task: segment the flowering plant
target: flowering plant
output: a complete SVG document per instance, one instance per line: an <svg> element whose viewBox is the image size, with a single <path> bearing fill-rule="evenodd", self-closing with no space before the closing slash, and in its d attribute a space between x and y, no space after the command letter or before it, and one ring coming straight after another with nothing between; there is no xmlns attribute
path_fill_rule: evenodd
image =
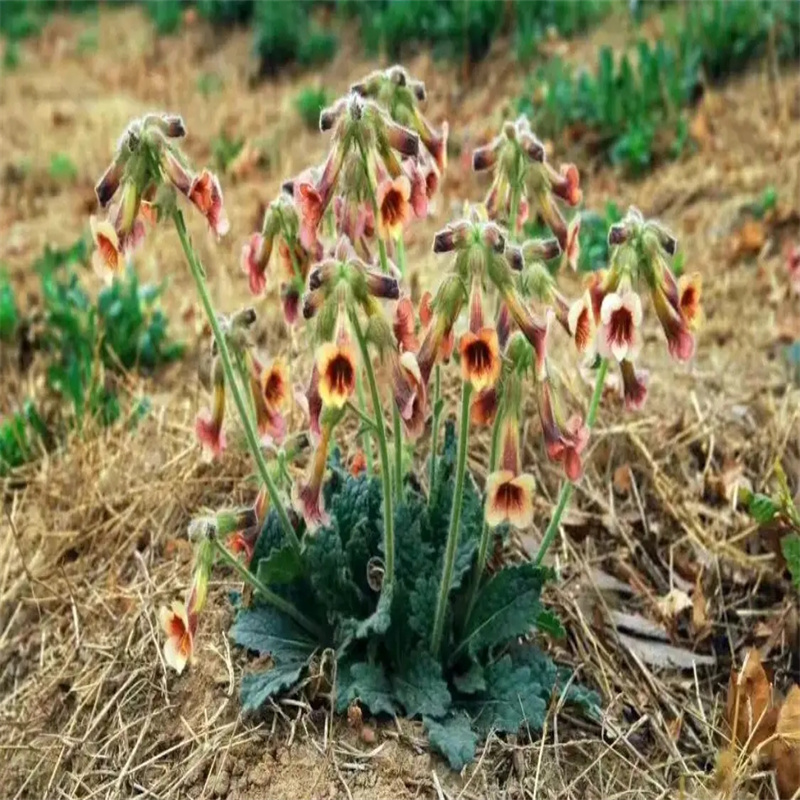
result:
<svg viewBox="0 0 800 800"><path fill-rule="evenodd" d="M231 636L243 649L271 659L269 670L259 661L242 677L242 705L255 710L277 693L310 683L331 688L340 711L356 703L374 713L421 717L433 745L458 769L473 757L479 734L541 727L554 688L569 685L568 697L594 711L598 698L573 684L529 638L537 629L562 634L559 620L540 603L541 587L554 573L542 563L584 464L583 459L611 362L619 364L625 406L637 409L645 400L647 377L633 366L641 348L642 307L637 290L648 288L674 357L685 360L693 353L700 284L675 282L668 264L677 244L667 231L633 211L608 234L612 252L608 272L593 275L583 297L571 303L560 291L546 262L562 256L574 266L578 247L577 223L566 225L558 204L578 205L582 195L575 165L553 166L524 118L505 125L499 138L473 155L476 170L494 170L489 197L435 234L432 247L444 270L438 289L415 302L405 289L404 229L429 213L446 166L447 125L437 130L421 114L426 90L399 66L368 76L320 116L320 129L332 135L325 163L287 181L242 251L242 267L258 303L268 285L272 252L278 247L282 301L287 324L304 325L314 349L301 398L313 453L302 478L290 474L298 440L289 436L283 406L290 392L286 364L257 355L249 334L257 308L220 316L214 309L177 201L182 194L200 210L218 236L227 228L219 183L208 171L196 176L173 142L185 132L178 118L150 116L130 127L97 191L103 204L121 187L122 202L94 228L99 261L112 268L141 241L140 219L173 219L213 332L213 404L197 418L197 435L211 459L224 457L226 396L231 395L256 465L260 488L252 507L204 514L189 527L197 549L195 574L185 602L162 611L166 662L180 671L192 660L211 571L219 561L233 568L248 588L239 601ZM512 564L501 557L508 538L533 524L535 481L523 459L520 429L530 398L537 404L546 456L564 466L564 487L535 559ZM553 343L554 325L564 328L596 378L587 414L565 390ZM470 446L481 426L492 429L488 473L483 491L467 467ZM460 382L460 408L441 441L444 382ZM355 423L361 447L346 463L335 444L338 430ZM517 241L527 214L539 213L554 237ZM408 448L429 439L426 475L407 469Z"/></svg>

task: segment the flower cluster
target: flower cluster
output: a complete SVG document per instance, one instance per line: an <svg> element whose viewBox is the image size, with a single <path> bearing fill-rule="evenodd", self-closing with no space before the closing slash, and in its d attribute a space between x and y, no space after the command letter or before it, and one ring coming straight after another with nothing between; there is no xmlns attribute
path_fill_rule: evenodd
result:
<svg viewBox="0 0 800 800"><path fill-rule="evenodd" d="M153 224L169 214L175 203L176 190L190 201L205 217L212 231L218 236L224 235L230 230L219 183L214 174L204 169L198 174L193 173L176 142L187 133L181 116L149 114L130 123L120 139L113 159L96 186L95 192L100 206L108 209L104 219L90 218L91 228L96 248L92 257L94 269L108 281L121 273L126 260L145 238L145 222Z"/></svg>
<svg viewBox="0 0 800 800"><path fill-rule="evenodd" d="M699 274L685 275L676 280L669 262L677 250L677 241L663 226L652 220L645 220L636 208L631 208L625 218L610 229L608 239L611 250L609 267L592 275L585 293L569 310L568 325L578 351L591 361L597 355L619 364L624 401L628 409L640 409L646 400L648 372L636 368L635 364L642 348L643 307L639 291L643 289L649 293L654 310L664 332L670 354L677 360L684 362L692 358L695 350L695 331L701 320L700 298L701 282Z"/></svg>
<svg viewBox="0 0 800 800"><path fill-rule="evenodd" d="M494 176L485 204L490 219L504 221L516 237L521 233L524 223L532 212L540 216L556 238L570 265L576 267L579 254L579 233L580 217L576 215L568 227L556 202L557 198L571 207L577 206L582 198L579 173L574 164L563 164L557 172L547 160L544 146L531 130L527 117L521 116L514 122L507 122L498 136L487 145L473 151L473 167L475 171L493 170Z"/></svg>

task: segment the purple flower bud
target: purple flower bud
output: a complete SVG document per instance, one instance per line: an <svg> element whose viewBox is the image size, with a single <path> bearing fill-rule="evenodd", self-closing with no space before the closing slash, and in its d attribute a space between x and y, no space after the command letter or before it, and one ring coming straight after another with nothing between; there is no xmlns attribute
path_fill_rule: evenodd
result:
<svg viewBox="0 0 800 800"><path fill-rule="evenodd" d="M531 133L525 132L519 138L520 145L522 149L531 161L542 164L545 160L545 153L543 144Z"/></svg>
<svg viewBox="0 0 800 800"><path fill-rule="evenodd" d="M608 237L608 245L613 246L624 244L628 240L630 232L625 224L621 223L617 223L612 225L609 230Z"/></svg>
<svg viewBox="0 0 800 800"><path fill-rule="evenodd" d="M417 134L402 126L390 121L386 122L386 133L387 139L391 147L405 156L416 157L419 152L419 148L420 140Z"/></svg>
<svg viewBox="0 0 800 800"><path fill-rule="evenodd" d="M123 172L123 166L118 158L108 167L95 187L95 192L99 203L103 208L108 204L119 187Z"/></svg>
<svg viewBox="0 0 800 800"><path fill-rule="evenodd" d="M510 245L506 247L504 254L511 269L515 271L521 271L524 266L523 254L521 248Z"/></svg>

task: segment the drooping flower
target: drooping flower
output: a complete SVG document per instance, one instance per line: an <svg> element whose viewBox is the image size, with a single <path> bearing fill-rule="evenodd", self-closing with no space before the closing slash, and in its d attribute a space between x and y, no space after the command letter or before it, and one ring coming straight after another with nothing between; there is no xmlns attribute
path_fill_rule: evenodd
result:
<svg viewBox="0 0 800 800"><path fill-rule="evenodd" d="M580 242L579 238L581 221L579 215L576 215L571 221L568 226L565 253L569 265L573 270L577 269L580 256Z"/></svg>
<svg viewBox="0 0 800 800"><path fill-rule="evenodd" d="M180 675L193 657L194 638L197 628L197 613L189 612L183 602L175 601L170 608L162 607L159 613L161 626L167 637L163 648L164 658L167 664Z"/></svg>
<svg viewBox="0 0 800 800"><path fill-rule="evenodd" d="M511 470L500 470L488 475L486 483L487 497L485 511L486 524L492 528L504 523L508 523L518 529L528 528L533 523L533 495L535 488L535 478L529 474L516 475Z"/></svg>
<svg viewBox="0 0 800 800"><path fill-rule="evenodd" d="M230 515L233 521L230 526L235 529L228 534L226 544L229 550L236 555L244 556L245 563L249 564L252 559L256 543L263 527L269 507L269 494L263 486L258 493L252 508L243 509Z"/></svg>
<svg viewBox="0 0 800 800"><path fill-rule="evenodd" d="M400 350L412 352L416 353L419 349L419 342L416 332L416 325L414 308L411 299L407 296L403 296L398 302L395 309L393 328L396 341Z"/></svg>
<svg viewBox="0 0 800 800"><path fill-rule="evenodd" d="M646 401L648 389L649 373L645 370L638 370L631 361L624 359L620 364L622 380L622 393L626 410L633 411L638 411L642 409Z"/></svg>
<svg viewBox="0 0 800 800"><path fill-rule="evenodd" d="M495 384L500 374L501 363L497 333L494 328L483 328L476 333L468 331L463 334L460 341L461 370L463 380L470 382L475 390L479 392Z"/></svg>
<svg viewBox="0 0 800 800"><path fill-rule="evenodd" d="M409 222L413 210L410 203L411 193L411 183L406 175L401 175L394 179L387 178L378 186L376 199L378 207L378 232L384 238L393 240L401 236L405 225Z"/></svg>
<svg viewBox="0 0 800 800"><path fill-rule="evenodd" d="M496 385L484 389L478 393L472 402L470 410L470 417L472 424L480 426L488 426L493 423L498 409L499 401L497 389Z"/></svg>
<svg viewBox="0 0 800 800"><path fill-rule="evenodd" d="M118 276L123 272L124 260L120 247L119 239L113 225L107 220L99 220L94 216L90 216L90 226L95 247L92 256L92 264L96 273L105 280L110 282L114 277Z"/></svg>
<svg viewBox="0 0 800 800"><path fill-rule="evenodd" d="M642 309L640 297L628 286L606 295L603 300L600 313L601 327L598 336L597 350L605 358L612 357L618 361L625 359L635 360L642 347L641 325L642 321Z"/></svg>
<svg viewBox="0 0 800 800"><path fill-rule="evenodd" d="M323 405L338 408L342 408L355 391L357 368L357 361L356 352L352 345L346 340L336 344L328 342L321 344L317 352L316 365L319 377L319 392Z"/></svg>
<svg viewBox="0 0 800 800"><path fill-rule="evenodd" d="M695 273L691 275L682 275L678 280L679 298L678 304L681 314L686 321L690 329L694 330L699 327L702 317L702 313L700 303L700 299L702 288L702 280L699 273Z"/></svg>
<svg viewBox="0 0 800 800"><path fill-rule="evenodd" d="M228 233L230 226L224 206L221 188L217 177L207 169L203 169L199 176L195 177L189 190L188 199L194 204L207 220L210 227L217 237L221 237Z"/></svg>
<svg viewBox="0 0 800 800"><path fill-rule="evenodd" d="M596 328L595 317L592 306L592 299L588 290L582 297L574 302L570 308L568 318L569 330L579 354L587 361L594 358L596 351Z"/></svg>
<svg viewBox="0 0 800 800"><path fill-rule="evenodd" d="M266 270L271 252L271 240L267 240L261 233L256 232L252 234L249 240L242 248L241 263L242 269L248 277L249 288L253 295L262 295L266 287Z"/></svg>
<svg viewBox="0 0 800 800"><path fill-rule="evenodd" d="M589 432L580 416L576 414L572 416L564 423L559 420L555 409L552 394L552 388L548 380L542 383L542 393L540 405L540 413L547 454L552 461L563 463L566 476L575 483L583 473L581 454L585 448L589 438Z"/></svg>
<svg viewBox="0 0 800 800"><path fill-rule="evenodd" d="M197 437L204 449L204 458L210 460L219 457L225 448L226 442L223 428L225 405L225 379L223 367L217 358L212 369L214 381L213 390L213 402L211 411L205 410L201 411L196 420L195 428Z"/></svg>
<svg viewBox="0 0 800 800"><path fill-rule="evenodd" d="M407 436L414 441L424 430L426 407L426 391L415 355L407 351L395 357L393 371L393 388L394 398Z"/></svg>
<svg viewBox="0 0 800 800"><path fill-rule="evenodd" d="M678 361L685 362L692 358L695 351L695 337L691 332L687 321L670 301L661 286L657 286L651 293L654 308L667 340L668 349L672 357Z"/></svg>
<svg viewBox="0 0 800 800"><path fill-rule="evenodd" d="M327 525L330 519L324 507L324 499L321 491L328 455L329 446L332 430L330 425L323 425L321 432L321 436L316 448L310 467L308 479L303 483L295 485L293 497L295 507L302 515L309 529L313 530L322 525Z"/></svg>
<svg viewBox="0 0 800 800"><path fill-rule="evenodd" d="M254 358L248 354L247 359L250 363L250 387L256 414L257 427L262 440L280 443L285 436L287 427L286 420L281 410L288 397L288 376L284 362L280 359L276 359L268 366L263 366Z"/></svg>

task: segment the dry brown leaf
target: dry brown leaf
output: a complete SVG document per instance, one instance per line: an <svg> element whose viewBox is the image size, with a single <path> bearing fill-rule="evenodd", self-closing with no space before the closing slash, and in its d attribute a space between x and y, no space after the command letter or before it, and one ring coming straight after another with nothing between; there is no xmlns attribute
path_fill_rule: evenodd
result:
<svg viewBox="0 0 800 800"><path fill-rule="evenodd" d="M763 667L759 651L752 647L746 655L741 669L738 674L732 669L729 684L725 717L735 742L752 753L768 738L774 733L777 720L777 710L773 702L772 686Z"/></svg>
<svg viewBox="0 0 800 800"><path fill-rule="evenodd" d="M616 468L613 474L613 486L616 492L622 495L626 495L631 491L632 485L632 474L630 466L626 463Z"/></svg>
<svg viewBox="0 0 800 800"><path fill-rule="evenodd" d="M701 578L701 574L698 574L692 598L692 626L695 636L699 638L704 636L709 632L711 625L708 615L708 602L703 591Z"/></svg>
<svg viewBox="0 0 800 800"><path fill-rule="evenodd" d="M776 776L776 781L781 799L794 797L800 789L800 688L796 684L789 692L778 714L775 733L777 738L772 744L771 753L772 763Z"/></svg>
<svg viewBox="0 0 800 800"><path fill-rule="evenodd" d="M762 249L766 241L766 232L765 227L762 221L754 219L748 219L744 223L734 235L731 240L731 258L735 260L744 256L753 256L758 254Z"/></svg>
<svg viewBox="0 0 800 800"><path fill-rule="evenodd" d="M690 123L689 132L691 137L702 149L706 149L713 141L713 137L706 112L701 108L693 117Z"/></svg>

